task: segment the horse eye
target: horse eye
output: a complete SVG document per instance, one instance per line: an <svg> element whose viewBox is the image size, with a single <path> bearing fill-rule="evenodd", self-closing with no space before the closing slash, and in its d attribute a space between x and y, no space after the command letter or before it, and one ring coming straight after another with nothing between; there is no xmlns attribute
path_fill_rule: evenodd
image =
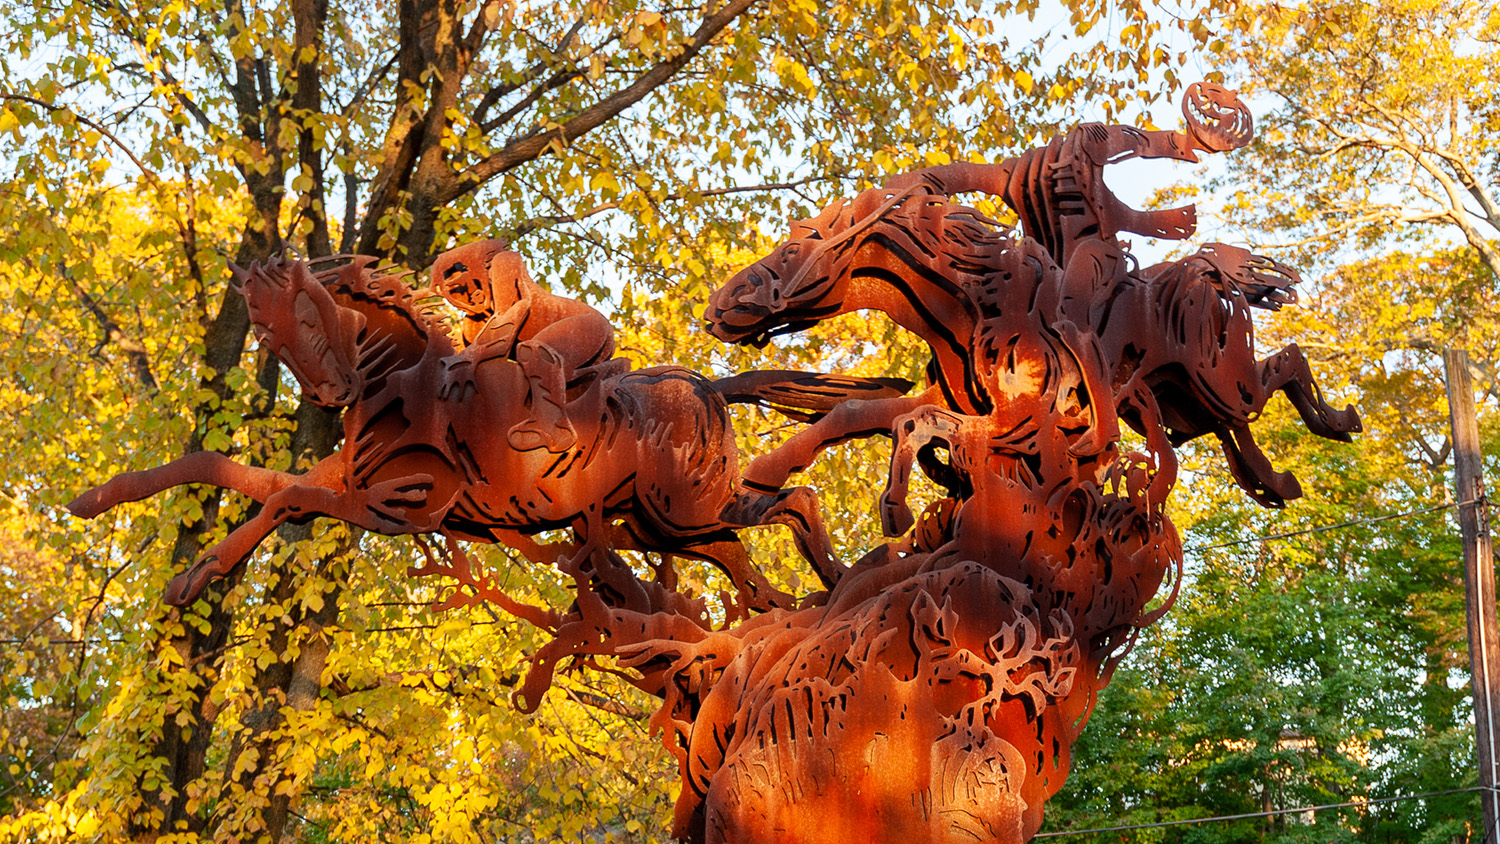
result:
<svg viewBox="0 0 1500 844"><path fill-rule="evenodd" d="M305 294L301 294L296 298L294 310L295 315L301 322L310 326L319 325L319 314L315 303Z"/></svg>
<svg viewBox="0 0 1500 844"><path fill-rule="evenodd" d="M468 273L469 271L466 265L461 262L456 262L443 272L443 277L445 280L459 273Z"/></svg>

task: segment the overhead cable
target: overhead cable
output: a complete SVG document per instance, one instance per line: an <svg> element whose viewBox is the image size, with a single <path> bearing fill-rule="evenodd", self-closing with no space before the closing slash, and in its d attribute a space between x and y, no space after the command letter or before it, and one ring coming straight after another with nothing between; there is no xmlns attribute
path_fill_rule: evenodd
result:
<svg viewBox="0 0 1500 844"><path fill-rule="evenodd" d="M1488 503L1486 499L1481 499L1443 504L1402 512L1354 520L1299 530L1210 544L1198 545L1184 549L1185 554L1256 543L1263 543L1368 524L1376 523L1477 504L1484 505Z"/></svg>
<svg viewBox="0 0 1500 844"><path fill-rule="evenodd" d="M1328 804L1233 815L1114 826L1077 830L1068 830L1038 833L1033 839L1136 830L1273 817L1294 814L1312 813L1333 809L1358 807L1484 791L1486 786L1476 786L1466 788Z"/></svg>

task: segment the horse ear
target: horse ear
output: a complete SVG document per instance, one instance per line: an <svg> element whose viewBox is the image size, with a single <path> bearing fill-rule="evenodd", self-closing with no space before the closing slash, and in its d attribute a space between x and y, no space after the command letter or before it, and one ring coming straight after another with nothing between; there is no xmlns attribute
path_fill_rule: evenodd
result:
<svg viewBox="0 0 1500 844"><path fill-rule="evenodd" d="M253 262L249 270L243 268L231 260L228 265L232 275L230 283L231 288L242 295L244 292L243 288L245 283L249 280L250 273L255 271L259 265L258 262Z"/></svg>
<svg viewBox="0 0 1500 844"><path fill-rule="evenodd" d="M839 215L849 203L847 199L840 198L827 206L812 217L803 219L795 219L790 221L788 239L794 240L812 237L824 237L833 226Z"/></svg>
<svg viewBox="0 0 1500 844"><path fill-rule="evenodd" d="M364 330L368 321L364 314L352 308L340 306L337 313L341 331L347 332L349 337L358 338Z"/></svg>

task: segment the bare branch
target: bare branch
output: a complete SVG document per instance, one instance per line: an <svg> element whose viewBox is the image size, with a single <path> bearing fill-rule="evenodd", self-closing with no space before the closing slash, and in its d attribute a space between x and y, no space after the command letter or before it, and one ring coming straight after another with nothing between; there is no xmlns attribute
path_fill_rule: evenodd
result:
<svg viewBox="0 0 1500 844"><path fill-rule="evenodd" d="M534 217L519 224L512 229L512 236L518 238L542 228L579 221L619 207L620 201L611 201L598 204L585 210L567 214L550 215ZM710 197L749 192L784 190L794 190L808 184L826 181L837 177L826 175L806 178L794 182L718 188L695 192L695 197ZM685 192L677 192L660 197L658 201L681 201L688 198L689 194Z"/></svg>
<svg viewBox="0 0 1500 844"><path fill-rule="evenodd" d="M437 197L438 204L446 204L472 191L485 182L515 167L544 155L555 144L564 144L593 130L636 103L670 79L705 47L730 23L750 8L757 0L731 0L716 13L706 19L676 54L657 63L627 86L552 128L540 129L510 144L467 169Z"/></svg>
<svg viewBox="0 0 1500 844"><path fill-rule="evenodd" d="M162 180L120 139L101 124L66 107L52 104L30 96L4 93L0 93L0 100L24 102L54 112L68 112L79 122L98 132L129 158L134 166L149 180L159 186Z"/></svg>
<svg viewBox="0 0 1500 844"><path fill-rule="evenodd" d="M67 267L63 266L61 270L73 293L94 318L104 332L104 338L96 348L101 350L104 345L112 344L123 352L140 383L152 392L158 391L158 384L153 374L146 348L141 341L127 334L91 294L84 290Z"/></svg>
<svg viewBox="0 0 1500 844"><path fill-rule="evenodd" d="M482 127L493 123L497 125L503 124L504 120L500 118L490 122L486 118L489 110L499 103L501 99L518 90L523 86L541 77L548 67L547 61L539 61L523 72L520 78L513 82L495 86L485 92L473 113L473 121ZM552 54L561 54L583 28L588 18L580 17L551 51ZM534 91L531 97L538 94Z"/></svg>

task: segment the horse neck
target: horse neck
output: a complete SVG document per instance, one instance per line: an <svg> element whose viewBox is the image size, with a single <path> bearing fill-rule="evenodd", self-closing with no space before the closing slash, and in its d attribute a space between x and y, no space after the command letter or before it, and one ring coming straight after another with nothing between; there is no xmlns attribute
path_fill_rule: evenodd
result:
<svg viewBox="0 0 1500 844"><path fill-rule="evenodd" d="M976 321L975 309L967 290L949 278L950 268L942 265L944 257L941 251L920 248L900 249L895 246L899 239L878 228L866 235L839 272L839 286L844 288L840 314L865 309L882 311L899 325L933 343L939 340L950 344L955 337L966 342Z"/></svg>
<svg viewBox="0 0 1500 844"><path fill-rule="evenodd" d="M432 354L445 357L455 353L452 342L440 324L412 304L410 295L373 298L364 291L344 288L331 290L340 305L360 313L364 318L364 326L351 341L351 357L359 373L369 387L378 388L391 373L415 367Z"/></svg>
<svg viewBox="0 0 1500 844"><path fill-rule="evenodd" d="M828 295L821 301L838 307L824 319L861 310L877 310L927 343L934 357L936 369L932 374L953 408L969 413L983 412L986 400L974 381L973 369L968 364L979 311L965 288L946 277L941 252L919 249L895 251L892 239L876 231L865 237L832 271Z"/></svg>

